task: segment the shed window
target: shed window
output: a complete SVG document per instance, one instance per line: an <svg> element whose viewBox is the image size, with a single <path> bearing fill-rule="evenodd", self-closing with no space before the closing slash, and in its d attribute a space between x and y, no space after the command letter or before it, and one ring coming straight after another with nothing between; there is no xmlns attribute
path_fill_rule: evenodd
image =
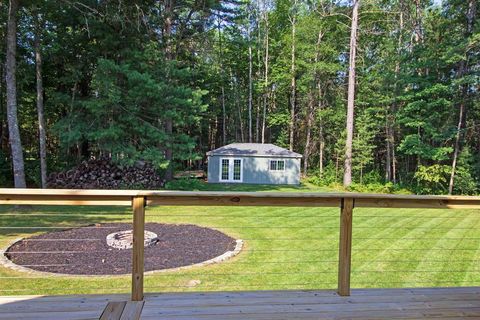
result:
<svg viewBox="0 0 480 320"><path fill-rule="evenodd" d="M241 160L239 159L234 159L233 177L233 180L237 181L241 180Z"/></svg>
<svg viewBox="0 0 480 320"><path fill-rule="evenodd" d="M285 161L283 160L270 160L270 171L284 171L285 169Z"/></svg>

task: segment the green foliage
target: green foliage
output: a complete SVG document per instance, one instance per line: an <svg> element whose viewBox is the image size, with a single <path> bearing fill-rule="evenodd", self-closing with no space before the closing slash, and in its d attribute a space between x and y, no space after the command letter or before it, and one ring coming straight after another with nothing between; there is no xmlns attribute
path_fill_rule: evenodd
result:
<svg viewBox="0 0 480 320"><path fill-rule="evenodd" d="M373 154L373 150L375 149L375 145L373 142L375 135L379 133L377 128L378 124L377 119L375 119L375 114L379 111L372 108L357 116L356 129L356 133L353 142L353 153L352 166L355 171L359 173L359 182L363 184L363 178L364 172L367 166L372 163L374 159Z"/></svg>
<svg viewBox="0 0 480 320"><path fill-rule="evenodd" d="M350 187L346 191L356 192L377 193L411 194L413 192L405 188L403 188L399 185L395 185L390 182L384 183L378 172L372 171L366 174L363 178L363 183L352 183ZM335 169L333 165L328 165L325 170L322 176L316 175L310 175L305 181L309 183L321 187L326 187L341 190L346 190L340 185L341 176L335 175Z"/></svg>
<svg viewBox="0 0 480 320"><path fill-rule="evenodd" d="M334 164L330 163L325 167L321 175L318 171L313 174L313 172L309 175L306 181L314 185L319 186L332 186L337 185L340 181L341 177L341 173L337 171Z"/></svg>
<svg viewBox="0 0 480 320"><path fill-rule="evenodd" d="M444 194L448 192L448 183L449 175L451 171L451 167L446 165L435 164L430 166L426 166L420 165L414 175L414 177L417 182L417 192L424 194Z"/></svg>
<svg viewBox="0 0 480 320"><path fill-rule="evenodd" d="M365 180L362 184L358 183L353 183L349 186L348 191L356 192L369 193L375 193L398 194L412 194L413 192L407 188L403 187L398 184L394 184L391 182L381 183L383 182L365 182Z"/></svg>
<svg viewBox="0 0 480 320"><path fill-rule="evenodd" d="M452 104L449 99L452 93L447 85L439 84L432 84L425 88L407 93L404 98L407 103L398 114L398 123L404 125L408 131L413 130L414 132L406 135L399 146L399 150L408 155L416 155L421 159L437 161L442 161L448 159L450 154L454 149L450 146L445 146L445 140L453 138L453 133L451 125L448 120L451 115L451 110Z"/></svg>
<svg viewBox="0 0 480 320"><path fill-rule="evenodd" d="M382 176L380 171L376 170L370 170L372 171L368 171L363 177L363 181L361 181L365 184L381 184L385 183L385 178L383 177Z"/></svg>
<svg viewBox="0 0 480 320"><path fill-rule="evenodd" d="M254 142L261 142L262 131L266 142L290 148L290 123L293 122L293 151L308 155L310 181L317 185L335 186L341 183L345 150L346 84L348 72L351 1L299 1L285 0L267 1L211 0L198 5L195 1L176 1L175 6L167 7L168 2L137 1L134 6L125 1L116 2L114 11L110 1L80 1L74 6L66 2L31 1L23 2L18 14L17 83L19 119L29 185L38 185L38 129L36 109L33 12L39 12L46 22L40 36L44 65L43 72L49 172L64 170L92 157L109 157L118 162L132 165L138 158L154 163L160 172L203 167L206 152L225 143L247 142L250 120ZM398 192L399 185L420 193L446 193L458 132L462 151L456 169L454 194L478 194L480 117L479 91L480 41L478 12L469 26L470 1L444 0L441 5L429 6L428 2L396 1L363 1L360 8L352 169L356 189ZM12 178L6 121L5 88L0 87L0 183L10 185ZM0 10L0 38L5 38L7 10ZM5 43L0 43L0 66L5 63ZM248 111L250 81L253 88L251 118ZM291 113L293 74L295 86L294 118ZM464 113L459 133L457 128L461 109ZM318 175L320 162L326 166L322 175ZM307 131L310 135L310 150L306 150ZM249 76L249 57L254 68Z"/></svg>
<svg viewBox="0 0 480 320"><path fill-rule="evenodd" d="M4 151L0 149L0 186L4 187L8 187L11 185L11 181L13 181L13 177L10 175L12 174L8 157L7 156L4 152Z"/></svg>
<svg viewBox="0 0 480 320"><path fill-rule="evenodd" d="M201 100L206 91L191 88L189 82L193 74L188 68L182 68L176 64L164 60L160 51L153 45L142 52L131 52L132 59L121 63L106 59L99 59L92 81L93 96L81 103L81 108L58 123L57 130L64 146L74 144L83 139L89 141L91 150L99 154L109 154L113 159L130 165L140 158L155 164L159 169L164 169L168 164L164 158L165 144L172 147L175 160L194 159L195 138L190 136L182 129L199 123L199 115L206 109ZM171 118L177 130L170 134L163 129L166 120ZM69 130L65 130L68 123Z"/></svg>
<svg viewBox="0 0 480 320"><path fill-rule="evenodd" d="M478 180L474 178L474 171L475 159L468 148L464 148L459 156L455 174L454 194L472 195L477 194L479 189L479 184Z"/></svg>
<svg viewBox="0 0 480 320"><path fill-rule="evenodd" d="M200 191L205 189L205 182L199 179L185 178L181 178L179 179L175 179L171 181L167 182L165 188L168 190L195 191Z"/></svg>

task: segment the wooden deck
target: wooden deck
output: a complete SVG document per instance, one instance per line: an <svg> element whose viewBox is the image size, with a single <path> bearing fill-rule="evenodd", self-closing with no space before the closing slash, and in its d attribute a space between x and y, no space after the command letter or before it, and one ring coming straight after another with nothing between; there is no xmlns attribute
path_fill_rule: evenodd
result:
<svg viewBox="0 0 480 320"><path fill-rule="evenodd" d="M353 289L350 297L341 297L332 291L272 291L213 293L181 293L147 294L141 319L147 320L160 319L223 319L339 319L480 319L480 287L467 287L463 288L427 288L405 289ZM71 320L98 319L109 301L120 301L129 299L128 295L77 295L75 296L34 296L0 297L0 319L37 320L56 320L67 319Z"/></svg>

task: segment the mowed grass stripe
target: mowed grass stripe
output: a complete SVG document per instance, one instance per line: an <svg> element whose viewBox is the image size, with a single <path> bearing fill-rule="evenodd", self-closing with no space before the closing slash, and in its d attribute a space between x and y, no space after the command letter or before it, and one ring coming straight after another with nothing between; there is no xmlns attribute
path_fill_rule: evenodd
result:
<svg viewBox="0 0 480 320"><path fill-rule="evenodd" d="M475 243L470 242L466 243L460 240L454 242L449 239L442 239L439 246L447 247L454 246L456 249L461 249L454 253L458 260L460 267L456 270L462 270L466 271L471 270L470 265L470 260L476 257L476 253L478 252L478 248L480 248L479 242ZM466 275L472 272L463 272L465 273L457 272L453 273L447 271L453 269L447 264L443 264L442 269L445 272L438 272L434 273L435 277L440 281L452 280L459 281L465 281ZM446 237L461 236L461 235L458 229L452 229L448 234L447 232ZM470 280L475 281L480 280L480 272L476 272L472 274L477 277ZM440 257L446 258L452 254L446 251L445 250ZM470 222L466 218L460 222L462 226ZM471 250L460 250L466 248ZM478 266L474 269L478 270Z"/></svg>
<svg viewBox="0 0 480 320"><path fill-rule="evenodd" d="M371 223L377 226L384 226L384 229L379 233L374 230L374 233L371 233L372 237L378 236L380 238L388 235L396 240L377 240L373 239L364 244L364 246L378 248L379 246L385 249L378 251L378 250L367 252L360 251L354 255L353 265L355 270L358 264L358 269L377 270L391 270L396 266L389 262L380 262L372 263L369 261L377 260L381 261L396 260L408 260L411 256L410 252L405 251L391 250L391 248L395 248L399 246L403 237L415 237L416 229L406 229L401 227L406 225L410 225L414 218L409 217L403 221L400 219L396 219L391 223L385 225L385 221L371 221ZM403 280L402 276L406 273L352 273L352 281L355 286L362 287L366 281L371 282L365 287L377 287L377 282L381 282L380 286L389 286L384 283L389 282L395 283ZM409 269L413 268L418 262L418 260L407 264L404 268ZM423 226L434 223L430 220L425 222ZM405 213L402 209L398 214Z"/></svg>
<svg viewBox="0 0 480 320"><path fill-rule="evenodd" d="M424 265L423 260L417 260L416 263L402 263L402 269L406 272L390 273L379 273L375 276L370 277L383 284L390 282L395 283L399 281L405 281L405 283L423 283L431 281L434 284L445 283L446 280L456 280L460 281L463 279L454 279L455 272L451 272L451 266L449 266L448 261L452 254L460 259L467 259L466 255L460 252L454 252L455 249L460 249L462 242L461 240L455 240L456 247L452 249L449 245L447 250L443 249L447 247L445 241L441 237L435 236L433 241L426 240L429 234L422 231L432 226L436 226L439 224L432 219L418 226L422 228L421 234L422 240L417 242L413 241L404 241L401 236L390 246L392 247L405 249L405 252L399 252L386 250L381 253L384 257L386 252L390 257L384 259L393 259L392 254L399 260L408 260L415 250L420 252L426 261L436 260L445 262L439 262L445 271L441 277L437 277L435 271L439 268L433 269L431 261ZM458 233L465 232L456 228L463 225L464 220L450 221L450 225L451 229L444 234L445 237L458 238ZM392 266L387 263L380 266L380 270L395 270L399 266ZM412 231L407 233L402 237L415 237L418 232L411 230ZM465 266L460 265L460 271ZM433 272L424 272L429 269ZM459 269L457 264L455 270ZM466 273L468 269L463 269Z"/></svg>
<svg viewBox="0 0 480 320"><path fill-rule="evenodd" d="M446 248L454 249L462 244L461 239L454 242L455 246L452 246L451 240L447 240L449 243L442 238L448 237L459 236L463 229L458 229L464 226L464 221L466 218L461 220L446 221L450 225L450 230L447 230L442 237L436 237L436 239L427 244L423 243L418 244L427 248L436 250L424 251L423 255L426 260L438 260L445 261L452 256L458 257L460 261L467 258L464 251L443 250ZM426 281L433 281L435 285L438 283L443 283L446 281L455 280L456 277L457 273L446 272L440 274L432 269L432 273L412 273L405 277L407 281L411 282L415 280ZM421 262L416 265L416 270L428 270L428 268ZM447 263L438 263L445 268L452 269ZM444 225L445 220L441 220L442 226ZM463 279L456 279L456 280L460 281Z"/></svg>

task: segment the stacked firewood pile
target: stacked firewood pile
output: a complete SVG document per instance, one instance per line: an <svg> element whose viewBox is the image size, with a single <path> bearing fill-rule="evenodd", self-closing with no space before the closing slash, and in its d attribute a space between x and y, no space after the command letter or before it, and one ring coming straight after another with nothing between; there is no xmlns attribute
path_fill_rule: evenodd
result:
<svg viewBox="0 0 480 320"><path fill-rule="evenodd" d="M156 172L152 165L146 162L138 161L132 166L122 166L114 164L109 159L101 159L97 160L93 159L82 163L71 170L50 174L47 182L49 188L68 189L158 189L164 187L165 182Z"/></svg>

